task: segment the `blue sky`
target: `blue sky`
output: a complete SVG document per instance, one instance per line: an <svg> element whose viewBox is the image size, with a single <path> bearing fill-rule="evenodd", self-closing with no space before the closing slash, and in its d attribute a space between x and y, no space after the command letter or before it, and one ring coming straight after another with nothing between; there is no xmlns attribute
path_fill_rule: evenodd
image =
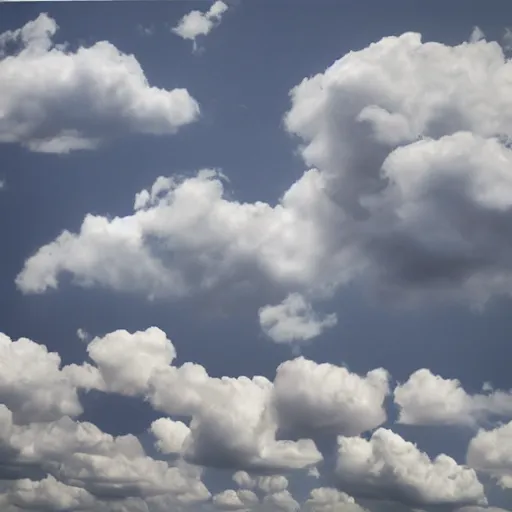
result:
<svg viewBox="0 0 512 512"><path fill-rule="evenodd" d="M512 136L510 4L506 1L436 1L233 0L225 4L202 1L66 2L4 2L0 7L0 232L4 241L0 269L0 428L1 510L161 511L166 510L457 511L512 510L512 403L509 348L511 279L510 250Z"/></svg>

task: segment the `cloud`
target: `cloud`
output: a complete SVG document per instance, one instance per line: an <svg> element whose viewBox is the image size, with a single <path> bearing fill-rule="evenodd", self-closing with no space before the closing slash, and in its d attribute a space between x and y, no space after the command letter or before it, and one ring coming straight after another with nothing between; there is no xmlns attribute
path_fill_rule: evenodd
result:
<svg viewBox="0 0 512 512"><path fill-rule="evenodd" d="M346 368L327 363L319 364L301 357L285 362L278 367L274 384L274 402L282 429L303 432L326 431L346 435L357 435L381 425L386 419L384 401L389 392L388 375L384 369L373 370L362 376L349 372Z"/></svg>
<svg viewBox="0 0 512 512"><path fill-rule="evenodd" d="M124 54L108 41L100 41L89 47L80 47L73 51L66 45L57 45L52 41L58 29L56 21L43 12L21 28L0 34L0 79L3 89L0 107L3 113L0 129L0 142L21 144L32 151L51 153L68 153L72 151L94 149L104 141L130 132L144 134L165 135L174 134L179 128L196 120L200 112L198 104L185 89L166 90L151 86L135 56Z"/></svg>
<svg viewBox="0 0 512 512"><path fill-rule="evenodd" d="M0 497L0 503L4 506L11 505L26 510L48 511L63 512L78 510L91 509L96 505L96 499L83 488L66 485L49 475L41 481L33 481L29 479L22 479L15 481L9 489L7 493Z"/></svg>
<svg viewBox="0 0 512 512"><path fill-rule="evenodd" d="M467 453L467 464L479 471L487 473L496 478L500 486L504 488L512 488L512 421L491 430L480 429L476 436L470 442Z"/></svg>
<svg viewBox="0 0 512 512"><path fill-rule="evenodd" d="M167 414L192 417L189 426L167 419L159 420L152 425L152 431L157 439L157 444L163 452L174 453L181 447L181 455L190 462L201 465L261 471L304 468L313 465L323 459L312 439L300 439L296 441L276 439L278 426L272 406L273 383L262 377L216 378L210 377L202 366L188 362L180 367L171 365L176 355L173 344L160 329L153 327L146 330L133 333L121 330L93 339L88 346L88 353L94 364L70 365L64 369L66 374L76 386L98 389L102 391L146 398L154 408Z"/></svg>
<svg viewBox="0 0 512 512"><path fill-rule="evenodd" d="M474 470L459 465L451 458L443 454L439 455L432 461L413 444L405 441L398 435L388 430L381 428L374 432L369 440L358 437L338 437L338 457L336 471L340 487L356 495L398 501L410 506L487 504L483 489Z"/></svg>
<svg viewBox="0 0 512 512"><path fill-rule="evenodd" d="M50 421L66 415L77 416L83 412L74 384L61 369L61 359L57 353L48 352L45 346L36 343L26 338L12 340L4 334L0 332L0 402L14 411L14 418L17 423L30 423L36 421Z"/></svg>
<svg viewBox="0 0 512 512"><path fill-rule="evenodd" d="M229 489L218 494L213 497L213 503L216 508L220 510L249 510L259 503L259 499L252 491L242 490L237 491Z"/></svg>
<svg viewBox="0 0 512 512"><path fill-rule="evenodd" d="M355 502L354 498L333 488L322 487L311 490L310 495L303 508L307 511L316 512L366 512L366 510Z"/></svg>
<svg viewBox="0 0 512 512"><path fill-rule="evenodd" d="M178 466L170 466L166 462L153 459L146 455L138 439L132 435L114 437L101 431L92 423L75 421L65 415L56 421L18 426L13 421L13 414L6 406L0 404L0 469L5 468L39 468L40 472L50 474L53 479L30 483L24 480L12 491L16 496L22 494L17 499L33 500L38 496L43 499L53 488L62 500L89 500L89 494L100 500L108 499L149 498L154 496L171 495L175 503L201 502L209 499L210 495L197 473ZM68 489L56 483L55 478L64 485L80 489Z"/></svg>
<svg viewBox="0 0 512 512"><path fill-rule="evenodd" d="M297 511L301 508L299 504L287 490L284 490L279 492L267 495L264 499L263 504L269 511L284 512L292 512Z"/></svg>
<svg viewBox="0 0 512 512"><path fill-rule="evenodd" d="M405 383L397 386L394 391L394 400L400 411L398 423L413 425L468 425L473 426L493 416L499 416L512 417L512 392L494 391L483 394L469 395L462 387L459 381L455 379L445 379L438 375L434 375L427 369L422 369L413 373Z"/></svg>
<svg viewBox="0 0 512 512"><path fill-rule="evenodd" d="M223 15L228 10L228 5L222 1L219 0L214 2L208 11L204 12L194 10L185 15L172 30L173 33L184 39L193 41L194 52L197 50L196 38L200 36L205 36L209 34L213 28L219 24Z"/></svg>
<svg viewBox="0 0 512 512"><path fill-rule="evenodd" d="M325 329L333 327L337 324L337 318L336 314L330 314L322 316L316 313L313 309L311 304L300 294L294 293L288 295L279 305L267 305L259 309L259 317L260 325L265 334L277 343L298 343L312 339L320 335Z"/></svg>
<svg viewBox="0 0 512 512"><path fill-rule="evenodd" d="M78 233L64 232L29 257L15 282L24 293L40 293L57 288L62 276L68 274L80 286L97 286L154 297L180 297L246 280L257 286L272 285L287 293L302 293L312 301L354 281L387 299L409 304L425 299L455 300L481 307L492 296L509 295L512 288L510 213L512 206L511 149L512 119L508 89L512 66L497 43L483 40L452 46L422 41L418 33L406 33L397 37L386 37L364 49L346 54L322 72L304 80L290 91L291 107L285 117L285 128L298 139L301 157L310 169L284 192L277 204L239 202L226 197L220 174L208 169L188 178L161 178L155 182L156 196L147 189L139 192L133 214L116 218L87 214Z"/></svg>
<svg viewBox="0 0 512 512"><path fill-rule="evenodd" d="M373 370L363 377L331 364L318 364L300 357L283 363L277 368L274 383L263 377L211 378L204 367L188 362L179 367L172 365L177 353L173 345L161 329L153 328L133 333L120 330L92 340L87 349L93 364L71 365L63 370L74 385L124 395L145 397L154 408L171 416L191 417L189 426L169 418L157 420L151 427L160 450L165 453L182 455L190 462L209 466L267 472L310 467L323 459L314 442L308 436L327 431L335 434L356 435L379 426L387 419L383 403L389 392L387 371L381 369ZM250 488L260 485L243 472L235 475L238 485ZM276 439L278 434L299 434L299 440Z"/></svg>

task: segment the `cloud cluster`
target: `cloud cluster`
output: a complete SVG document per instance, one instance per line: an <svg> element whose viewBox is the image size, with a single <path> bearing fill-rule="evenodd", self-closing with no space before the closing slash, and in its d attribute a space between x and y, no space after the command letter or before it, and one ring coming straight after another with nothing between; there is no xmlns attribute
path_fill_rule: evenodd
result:
<svg viewBox="0 0 512 512"><path fill-rule="evenodd" d="M66 44L56 44L52 41L59 27L54 19L43 13L19 29L0 34L0 80L2 84L0 132L0 143L19 143L33 151L51 153L67 153L71 151L93 149L106 140L131 132L145 134L166 135L175 133L179 128L196 120L200 112L198 104L185 89L166 90L151 86L136 58L123 53L108 41L100 41L89 47L79 47L74 51Z"/></svg>
<svg viewBox="0 0 512 512"><path fill-rule="evenodd" d="M198 50L196 39L200 36L205 36L209 34L213 28L220 23L223 15L228 10L228 5L220 0L216 0L207 12L203 12L194 10L185 15L171 31L185 40L192 40L194 51Z"/></svg>
<svg viewBox="0 0 512 512"><path fill-rule="evenodd" d="M61 275L68 274L81 286L100 286L154 296L179 296L241 280L242 275L254 283L267 282L289 293L305 293L308 299L333 292L338 287L355 279L395 298L419 299L433 296L481 304L494 295L510 294L512 279L509 227L512 192L510 136L512 132L512 108L507 86L512 76L512 66L497 43L480 40L455 46L422 42L419 34L407 33L397 37L387 37L363 49L343 56L325 71L303 81L290 91L291 108L285 117L285 128L299 139L302 158L311 169L287 190L277 204L241 203L226 197L220 174L210 170L185 179L159 178L150 190L140 191L133 214L124 217L86 216L78 233L63 232L53 241L37 250L26 262L16 281L25 293L40 293L58 286ZM290 338L292 332L273 329L279 339Z"/></svg>
<svg viewBox="0 0 512 512"><path fill-rule="evenodd" d="M387 420L383 402L389 393L389 375L381 368L360 376L333 364L319 364L301 357L287 361L278 366L274 382L262 377L211 377L201 365L191 363L175 366L176 349L163 331L153 327L133 333L120 330L92 339L87 346L90 362L61 367L59 356L27 338L14 341L2 334L0 341L3 367L0 389L0 399L9 405L0 405L0 475L15 480L0 496L4 506L59 510L104 509L104 501L130 502L136 511L140 503L153 503L151 510L157 511L183 504L209 502L219 510L247 510L252 509L294 511L301 507L288 490L288 480L281 472L315 467L323 458L313 439L319 434L338 435L339 448L336 468L337 490L319 487L305 503L306 510L360 512L364 511L344 490L355 496L395 500L412 506L486 504L485 494L474 470L460 465L444 454L432 460L398 435L379 426ZM134 435L113 436L103 432L93 424L71 418L83 412L76 392L90 389L142 398L169 417L161 417L148 426L155 448L165 460L152 459ZM496 447L509 445L511 424L491 431L480 431L470 444L467 457L469 466L499 478L502 486L511 486L512 465L505 450ZM201 466L231 469L239 490L228 489L212 496L201 480ZM445 393L438 400L441 410L443 396L450 407L450 395ZM27 379L15 379L23 365ZM378 427L369 440L359 436Z"/></svg>
<svg viewBox="0 0 512 512"><path fill-rule="evenodd" d="M274 383L263 377L214 378L209 376L204 367L189 362L179 367L172 364L176 354L173 344L160 329L154 327L138 332L117 331L93 339L88 346L88 354L94 364L70 365L62 371L78 387L147 398L154 408L171 416L191 417L190 425L165 417L154 422L151 429L157 440L157 447L165 454L183 455L190 462L217 467L241 468L262 471L303 468L314 465L323 458L312 439L303 437L296 441L276 439L278 432L297 432L310 436L326 429L337 434L358 434L382 424L387 418L382 404L389 392L387 373L381 369L370 372L365 376L356 375L343 368L325 364L319 365L302 357L285 362L277 368ZM273 487L278 484L273 480L264 484Z"/></svg>
<svg viewBox="0 0 512 512"><path fill-rule="evenodd" d="M494 391L488 389L485 393L470 395L462 387L460 382L455 379L445 379L438 375L434 375L427 369L422 369L413 373L405 383L397 386L394 391L394 400L399 408L399 423L414 425L466 425L473 426L493 416L512 417L512 392Z"/></svg>

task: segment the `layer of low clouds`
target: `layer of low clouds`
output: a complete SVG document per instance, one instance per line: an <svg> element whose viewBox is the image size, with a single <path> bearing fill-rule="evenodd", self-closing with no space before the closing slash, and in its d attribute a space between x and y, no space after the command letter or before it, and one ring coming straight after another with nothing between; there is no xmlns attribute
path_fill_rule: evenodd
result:
<svg viewBox="0 0 512 512"><path fill-rule="evenodd" d="M214 2L212 6L205 12L194 10L185 15L172 30L173 33L184 39L193 41L193 50L197 52L197 43L196 39L201 36L206 36L210 33L212 29L220 24L223 14L228 10L228 5L222 1L219 0Z"/></svg>
<svg viewBox="0 0 512 512"><path fill-rule="evenodd" d="M0 80L2 84L0 138L1 143L18 143L33 151L51 153L66 153L77 150L91 150L106 140L131 132L143 134L173 135L179 128L196 120L200 112L199 105L186 89L166 90L151 86L135 56L126 54L107 41L100 41L89 47L80 47L74 51L68 49L66 44L57 45L52 41L58 29L57 21L44 13L20 28L0 34Z"/></svg>
<svg viewBox="0 0 512 512"><path fill-rule="evenodd" d="M368 440L359 436L378 427L386 421L384 401L389 392L388 373L380 368L361 376L331 364L319 364L301 357L284 362L277 368L274 382L262 377L210 377L204 367L190 362L175 367L176 349L165 333L156 327L132 333L120 330L92 339L86 347L91 361L62 367L59 356L32 340L0 336L3 366L0 383L0 417L0 472L16 470L21 479L2 495L5 504L34 503L59 510L79 509L84 503L98 503L114 495L118 500L159 498L167 503L194 503L213 499L201 480L201 465L231 469L238 489L222 491L212 502L217 509L245 510L260 502L264 509L294 511L300 506L288 489L288 478L281 472L313 469L323 458L311 437L321 432L339 436L339 455L335 472L341 491L320 488L310 495L307 510L359 512L363 510L346 494L391 499L417 506L445 503L456 505L485 503L485 495L474 471L441 454L433 460L390 430L378 428ZM137 438L131 435L114 437L78 418L82 411L78 392L92 389L146 399L153 408L167 415L147 426L155 448L166 461L149 457ZM495 460L489 444L506 445L506 428L488 432L481 431L471 443L468 454L469 465L499 478L505 486L511 461ZM26 472L37 468L39 479ZM17 379L22 369L29 379Z"/></svg>

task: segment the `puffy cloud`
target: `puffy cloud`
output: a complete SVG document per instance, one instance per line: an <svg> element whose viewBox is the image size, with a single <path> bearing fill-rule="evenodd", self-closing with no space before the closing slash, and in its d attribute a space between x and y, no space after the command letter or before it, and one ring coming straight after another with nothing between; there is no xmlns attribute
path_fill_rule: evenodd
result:
<svg viewBox="0 0 512 512"><path fill-rule="evenodd" d="M52 153L64 153L95 148L104 140L130 132L160 135L173 134L182 126L193 122L199 116L199 105L185 89L166 90L150 86L138 61L133 55L124 54L108 41L100 41L89 47L80 47L75 51L68 50L67 45L55 45L52 40L58 29L57 22L43 12L21 28L0 34L0 78L3 93L0 102L0 109L3 113L0 125L0 143L19 143L33 151ZM20 47L19 51L9 52L11 47Z"/></svg>
<svg viewBox="0 0 512 512"><path fill-rule="evenodd" d="M327 215L330 203L322 193L322 176L316 171L308 172L288 190L279 204L273 207L265 203L240 203L224 199L223 176L214 170L202 170L196 176L186 179L156 179L151 191L144 190L136 195L134 214L123 217L110 218L87 214L78 235L65 231L51 243L41 248L27 260L16 280L18 286L24 293L41 293L57 286L62 274L72 274L76 283L85 286L101 285L121 291L142 292L152 297L171 296L178 297L256 275L269 282L284 285L308 286L322 272L330 269L327 235L315 220L317 215ZM324 266L317 267L321 251L325 256Z"/></svg>
<svg viewBox="0 0 512 512"><path fill-rule="evenodd" d="M259 309L259 317L260 325L263 330L271 339L277 343L293 343L310 340L318 336L326 329L335 326L337 322L337 314L320 315L315 312L311 304L301 295L297 293L291 293L279 305L267 305Z"/></svg>
<svg viewBox="0 0 512 512"><path fill-rule="evenodd" d="M80 286L100 285L121 291L141 292L149 296L180 296L238 280L241 275L255 283L268 282L290 293L309 293L313 299L355 279L380 292L409 300L435 296L481 304L494 295L510 294L512 278L509 220L512 197L511 163L512 101L508 92L512 66L497 43L482 40L451 46L431 42L423 43L419 34L407 33L397 37L387 37L363 49L346 54L321 73L304 80L291 91L291 107L285 118L286 129L299 138L301 155L311 169L291 186L275 206L263 202L243 203L226 199L219 175L207 170L185 180L167 179L168 185L155 197L148 191L140 191L134 213L124 217L86 216L78 233L64 232L29 258L17 279L18 288L27 293L39 293L58 286L61 275L69 273Z"/></svg>
<svg viewBox="0 0 512 512"><path fill-rule="evenodd" d="M472 467L478 470L489 474L497 479L499 484L504 488L512 488L512 421L508 423L491 430L480 429L477 434L471 441L468 447L467 456L467 463Z"/></svg>
<svg viewBox="0 0 512 512"><path fill-rule="evenodd" d="M61 369L61 359L57 353L48 352L45 346L36 343L26 338L12 340L6 335L0 332L0 402L13 410L15 423L29 423L35 421L50 421L66 415L75 416L80 415L83 411L74 384Z"/></svg>
<svg viewBox="0 0 512 512"><path fill-rule="evenodd" d="M313 466L323 458L311 439L303 438L296 441L277 440L277 431L310 435L322 431L353 436L378 426L387 419L383 403L389 392L387 371L380 369L370 371L365 377L354 374L344 368L329 364L318 364L301 357L281 364L277 369L274 383L263 377L214 378L209 376L204 367L189 362L177 367L171 364L176 356L174 347L163 331L154 328L132 334L118 330L93 340L87 349L95 365L69 366L65 370L77 387L82 383L104 391L145 397L154 408L171 416L189 416L191 420L188 426L170 419L158 419L152 427L160 449L170 454L182 454L190 463L267 472ZM235 474L235 480L242 487L252 488L256 485L246 473Z"/></svg>
<svg viewBox="0 0 512 512"><path fill-rule="evenodd" d="M481 41L451 47L437 43L422 43L420 34L407 33L397 37L388 37L360 51L350 52L325 71L305 80L291 91L292 107L285 118L288 130L302 139L301 153L306 163L319 169L329 185L330 194L342 211L338 232L346 239L338 239L340 247L354 247L358 265L353 264L354 275L364 274L364 279L391 293L417 292L480 302L495 294L510 293L509 238L502 227L508 224L511 184L509 168L512 157L507 141L512 129L512 117L506 84L512 74L512 66L497 43Z"/></svg>
<svg viewBox="0 0 512 512"><path fill-rule="evenodd" d="M213 497L213 504L217 509L224 510L250 510L257 506L259 502L257 495L253 492L246 489L242 489L237 491L229 489L218 494Z"/></svg>
<svg viewBox="0 0 512 512"><path fill-rule="evenodd" d="M288 512L292 512L300 510L300 505L286 489L282 491L265 496L263 503L263 507L271 511Z"/></svg>
<svg viewBox="0 0 512 512"><path fill-rule="evenodd" d="M371 370L365 377L349 372L346 368L327 363L319 364L301 357L285 362L278 367L274 384L274 401L282 428L286 429L311 432L317 430L325 430L346 435L356 435L379 426L387 419L383 403L389 392L388 375L384 369Z"/></svg>
<svg viewBox="0 0 512 512"><path fill-rule="evenodd" d="M365 509L360 506L355 502L354 498L333 488L322 487L311 490L309 499L305 502L304 509L313 512L366 512Z"/></svg>
<svg viewBox="0 0 512 512"><path fill-rule="evenodd" d="M204 12L194 10L185 15L179 22L177 26L172 29L174 33L184 39L192 41L194 50L197 50L196 39L199 36L205 36L209 34L213 28L219 24L223 15L228 10L228 5L222 1L218 0L213 4L208 11Z"/></svg>
<svg viewBox="0 0 512 512"><path fill-rule="evenodd" d="M178 455L182 453L185 441L190 433L189 427L182 422L173 420L169 418L161 418L151 423L151 431L157 439L155 445L158 450L164 454L171 454Z"/></svg>
<svg viewBox="0 0 512 512"><path fill-rule="evenodd" d="M288 482L287 478L281 475L275 475L271 476L263 476L259 477L258 482L258 486L260 490L267 494L271 494L280 492L286 490L288 486Z"/></svg>
<svg viewBox="0 0 512 512"><path fill-rule="evenodd" d="M29 479L22 479L15 481L4 497L5 502L22 509L52 512L56 512L60 511L65 512L76 510L91 509L96 503L95 498L85 490L79 487L68 486L60 482L49 474L46 478L40 481L33 481Z"/></svg>
<svg viewBox="0 0 512 512"><path fill-rule="evenodd" d="M64 371L75 385L132 396L143 396L157 409L168 414L191 417L190 426L168 419L157 420L152 426L152 431L157 439L157 445L163 452L182 455L191 462L204 465L260 470L301 468L313 465L323 459L312 439L301 439L294 441L276 439L278 427L272 405L273 383L264 377L211 378L202 366L187 362L179 368L171 365L176 355L173 344L160 329L154 327L133 334L120 330L93 339L88 346L89 357L96 364L70 365Z"/></svg>
<svg viewBox="0 0 512 512"><path fill-rule="evenodd" d="M12 422L12 413L4 406L0 404L0 466L15 467L38 467L55 478L34 485L22 480L21 487L13 489L18 500L30 500L36 495L44 499L51 499L50 495L58 494L62 500L88 500L88 493L99 499L122 499L132 497L143 498L161 495L171 495L175 503L201 502L209 499L210 495L196 472L188 471L178 465L172 467L163 461L155 460L146 455L138 439L131 435L114 437L103 432L94 425L87 422L76 422L67 417L51 422L18 426ZM85 489L86 493L56 485L54 479L68 486Z"/></svg>
<svg viewBox="0 0 512 512"><path fill-rule="evenodd" d="M252 477L245 471L238 471L233 474L233 480L240 488L245 489L252 489L257 486L257 481Z"/></svg>
<svg viewBox="0 0 512 512"><path fill-rule="evenodd" d="M439 455L432 461L412 443L407 442L398 435L388 430L381 428L374 432L369 440L357 437L338 437L338 457L336 471L340 487L356 495L371 496L378 498L398 501L411 506L486 504L484 489L474 470L457 464L453 459L443 454Z"/></svg>
<svg viewBox="0 0 512 512"><path fill-rule="evenodd" d="M445 379L438 375L434 375L427 369L422 369L413 373L405 383L397 386L394 391L394 400L400 409L399 422L404 424L419 425L442 425L446 424L459 425L474 425L492 415L512 416L512 392L493 391L485 394L469 395L462 387L459 381L455 379Z"/></svg>

